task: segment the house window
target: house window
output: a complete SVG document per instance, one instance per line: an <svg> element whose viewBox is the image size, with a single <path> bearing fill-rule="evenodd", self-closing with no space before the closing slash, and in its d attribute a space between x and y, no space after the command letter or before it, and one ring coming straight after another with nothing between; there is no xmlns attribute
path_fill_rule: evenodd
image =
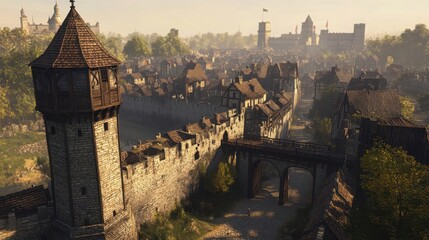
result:
<svg viewBox="0 0 429 240"><path fill-rule="evenodd" d="M55 135L56 133L56 128L52 126L50 129L50 133L51 135Z"/></svg>
<svg viewBox="0 0 429 240"><path fill-rule="evenodd" d="M87 191L86 192L86 187L82 187L81 190L81 195L86 195Z"/></svg>
<svg viewBox="0 0 429 240"><path fill-rule="evenodd" d="M104 131L108 131L109 127L108 123L106 123L108 122L104 123Z"/></svg>
<svg viewBox="0 0 429 240"><path fill-rule="evenodd" d="M108 82L108 73L107 69L101 69L101 76L102 82Z"/></svg>
<svg viewBox="0 0 429 240"><path fill-rule="evenodd" d="M78 137L82 137L82 130L80 129L78 129L77 132Z"/></svg>
<svg viewBox="0 0 429 240"><path fill-rule="evenodd" d="M194 154L194 160L198 160L200 158L200 154L199 151L195 151L197 152Z"/></svg>

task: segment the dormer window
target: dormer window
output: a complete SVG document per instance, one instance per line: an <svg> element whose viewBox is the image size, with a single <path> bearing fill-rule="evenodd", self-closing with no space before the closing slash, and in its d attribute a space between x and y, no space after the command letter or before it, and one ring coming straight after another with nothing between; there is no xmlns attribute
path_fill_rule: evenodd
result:
<svg viewBox="0 0 429 240"><path fill-rule="evenodd" d="M251 91L254 92L255 89L253 85L249 85Z"/></svg>

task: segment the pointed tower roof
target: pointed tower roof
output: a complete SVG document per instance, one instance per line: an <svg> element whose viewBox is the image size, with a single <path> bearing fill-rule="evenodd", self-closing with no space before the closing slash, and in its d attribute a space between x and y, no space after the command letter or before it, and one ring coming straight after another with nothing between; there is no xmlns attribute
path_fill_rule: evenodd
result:
<svg viewBox="0 0 429 240"><path fill-rule="evenodd" d="M121 62L110 54L108 52L101 44L95 35L78 13L73 6L72 6L66 18L54 37L52 41L44 53L38 58L29 64L31 67L54 68L93 68L119 65Z"/></svg>
<svg viewBox="0 0 429 240"><path fill-rule="evenodd" d="M26 17L25 12L23 6L21 9L21 17Z"/></svg>
<svg viewBox="0 0 429 240"><path fill-rule="evenodd" d="M313 24L313 22L310 16L311 15L308 15L304 23Z"/></svg>

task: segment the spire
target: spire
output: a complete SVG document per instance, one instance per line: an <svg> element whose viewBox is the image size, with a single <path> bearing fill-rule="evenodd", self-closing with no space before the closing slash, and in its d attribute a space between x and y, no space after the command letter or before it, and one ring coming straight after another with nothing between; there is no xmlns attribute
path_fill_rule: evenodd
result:
<svg viewBox="0 0 429 240"><path fill-rule="evenodd" d="M57 1L54 7L54 15L58 15L59 17L59 12L60 10Z"/></svg>
<svg viewBox="0 0 429 240"><path fill-rule="evenodd" d="M305 21L305 23L311 24L309 23L313 24L313 22L310 16L311 15L308 15Z"/></svg>
<svg viewBox="0 0 429 240"><path fill-rule="evenodd" d="M70 0L71 4L71 8L75 8L74 4L75 0Z"/></svg>
<svg viewBox="0 0 429 240"><path fill-rule="evenodd" d="M25 12L23 7L22 6L21 13L21 17L26 17Z"/></svg>

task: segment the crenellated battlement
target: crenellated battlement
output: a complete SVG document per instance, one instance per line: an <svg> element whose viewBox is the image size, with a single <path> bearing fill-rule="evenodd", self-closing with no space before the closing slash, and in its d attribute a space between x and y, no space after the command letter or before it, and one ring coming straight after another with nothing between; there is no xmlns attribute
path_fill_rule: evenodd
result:
<svg viewBox="0 0 429 240"><path fill-rule="evenodd" d="M151 220L155 213L166 213L172 210L182 200L188 197L198 186L200 177L200 166L206 167L218 160L221 154L220 148L222 140L241 137L244 130L244 113L240 113L235 110L230 110L215 115L211 118L204 117L197 123L187 124L181 129L173 130L163 134L159 134L155 139L137 143L131 151L122 153L124 187L127 204L130 203L134 214L139 223Z"/></svg>

